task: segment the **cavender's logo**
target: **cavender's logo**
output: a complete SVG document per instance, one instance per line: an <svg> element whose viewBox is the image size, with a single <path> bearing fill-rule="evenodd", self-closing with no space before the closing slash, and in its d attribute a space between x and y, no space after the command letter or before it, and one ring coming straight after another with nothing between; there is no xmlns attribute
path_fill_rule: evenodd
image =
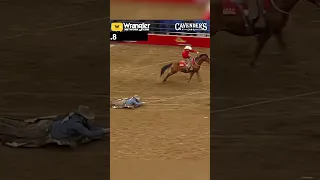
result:
<svg viewBox="0 0 320 180"><path fill-rule="evenodd" d="M111 23L111 31L123 31L123 23L119 22L115 22Z"/></svg>
<svg viewBox="0 0 320 180"><path fill-rule="evenodd" d="M185 43L186 41L179 37L174 40L178 43Z"/></svg>

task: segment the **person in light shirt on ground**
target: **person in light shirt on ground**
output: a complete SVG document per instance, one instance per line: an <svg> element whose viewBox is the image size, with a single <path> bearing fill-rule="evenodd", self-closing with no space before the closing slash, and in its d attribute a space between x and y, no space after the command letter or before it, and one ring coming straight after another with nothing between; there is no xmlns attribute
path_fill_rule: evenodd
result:
<svg viewBox="0 0 320 180"><path fill-rule="evenodd" d="M140 106L145 103L141 102L140 97L138 95L134 95L134 96L129 98L125 100L125 106L129 108L135 108Z"/></svg>

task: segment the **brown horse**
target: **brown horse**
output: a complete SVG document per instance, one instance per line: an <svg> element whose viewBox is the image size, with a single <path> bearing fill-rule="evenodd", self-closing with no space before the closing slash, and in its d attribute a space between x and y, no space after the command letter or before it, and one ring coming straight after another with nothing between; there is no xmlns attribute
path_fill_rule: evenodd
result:
<svg viewBox="0 0 320 180"><path fill-rule="evenodd" d="M225 31L234 35L241 36L256 36L257 40L257 44L254 55L253 59L250 63L251 67L255 67L256 60L257 60L266 42L274 35L278 43L282 50L285 50L287 46L283 38L283 29L286 25L291 11L294 7L300 0L268 0L264 1L270 3L270 7L263 13L263 17L266 22L265 28L258 29L253 27L252 31L248 31L243 15L241 15L239 7L235 5L233 9L231 9L235 13L230 13L230 9L222 5L227 2L233 0L212 0L211 5L212 17L213 17L211 25L212 26L211 31L213 35L220 31ZM320 7L320 0L303 0L306 2L313 5ZM265 4L264 8L267 6Z"/></svg>
<svg viewBox="0 0 320 180"><path fill-rule="evenodd" d="M197 74L198 80L199 81L201 81L201 78L199 72L201 66L203 62L208 62L210 65L210 57L206 54L202 54L192 60L192 65L193 69L189 71L184 61L184 60L177 62L171 63L166 65L161 68L161 72L160 77L162 76L167 69L171 67L171 70L166 76L163 80L162 82L164 82L171 76L175 74L180 71L181 72L185 73L189 73L190 75L188 82L188 84L191 80L195 72Z"/></svg>

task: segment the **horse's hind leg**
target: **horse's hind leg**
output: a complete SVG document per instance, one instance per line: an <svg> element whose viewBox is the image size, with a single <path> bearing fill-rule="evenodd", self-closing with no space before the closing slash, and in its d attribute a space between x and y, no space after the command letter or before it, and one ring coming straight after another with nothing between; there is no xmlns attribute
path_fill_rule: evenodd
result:
<svg viewBox="0 0 320 180"><path fill-rule="evenodd" d="M281 54L280 54L285 61L290 64L293 62L291 61L295 58L292 58L291 54L288 50L287 45L284 39L282 31L281 31L274 33L274 35L280 48L281 48Z"/></svg>
<svg viewBox="0 0 320 180"><path fill-rule="evenodd" d="M256 65L256 62L261 52L261 51L265 45L268 40L270 39L271 35L271 33L269 32L265 32L265 33L258 35L257 39L257 43L258 43L256 48L255 51L253 60L250 63L250 65L253 69Z"/></svg>
<svg viewBox="0 0 320 180"><path fill-rule="evenodd" d="M174 71L170 71L172 72L169 72L163 80L162 82L168 81L166 80L171 76L177 72Z"/></svg>

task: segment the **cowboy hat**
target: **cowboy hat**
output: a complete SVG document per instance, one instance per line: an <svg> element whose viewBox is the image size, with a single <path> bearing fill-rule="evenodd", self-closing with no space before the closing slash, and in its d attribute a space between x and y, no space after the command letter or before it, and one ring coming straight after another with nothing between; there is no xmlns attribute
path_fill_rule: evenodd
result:
<svg viewBox="0 0 320 180"><path fill-rule="evenodd" d="M95 119L95 115L90 109L88 106L80 105L78 108L77 113L89 120L93 120Z"/></svg>

